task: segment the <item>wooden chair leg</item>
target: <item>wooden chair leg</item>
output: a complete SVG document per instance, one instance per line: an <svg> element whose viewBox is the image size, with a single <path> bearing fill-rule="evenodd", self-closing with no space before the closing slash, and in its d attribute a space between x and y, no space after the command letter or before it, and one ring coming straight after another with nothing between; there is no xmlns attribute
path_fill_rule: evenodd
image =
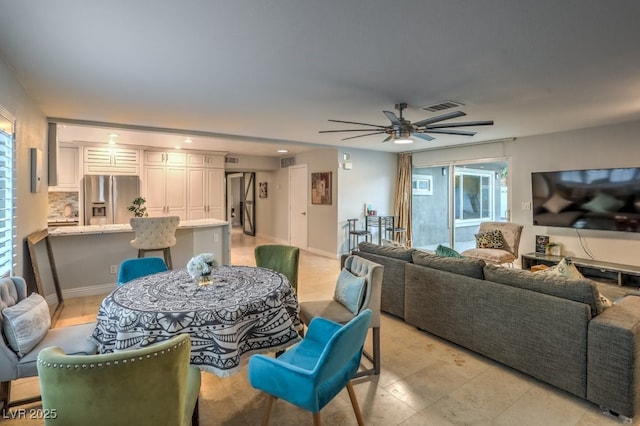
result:
<svg viewBox="0 0 640 426"><path fill-rule="evenodd" d="M1 382L0 385L0 402L2 403L2 407L5 411L8 409L10 400L10 389L11 383L12 382L9 381L5 382Z"/></svg>
<svg viewBox="0 0 640 426"><path fill-rule="evenodd" d="M172 270L173 268L172 266L171 251L169 247L164 249L163 250L163 251L165 262L166 263L169 270Z"/></svg>
<svg viewBox="0 0 640 426"><path fill-rule="evenodd" d="M320 412L315 412L317 413L313 413L313 422L314 426L321 426L321 421Z"/></svg>
<svg viewBox="0 0 640 426"><path fill-rule="evenodd" d="M138 258L141 258L145 256L145 251L142 249L138 249Z"/></svg>
<svg viewBox="0 0 640 426"><path fill-rule="evenodd" d="M359 406L356 396L355 392L351 383L352 382L348 382L346 386L348 391L348 392L353 408L359 426L363 426L364 425L364 421Z"/></svg>
<svg viewBox="0 0 640 426"><path fill-rule="evenodd" d="M270 416L273 404L276 398L272 395L268 395L267 405L263 418L262 425L264 426L268 426L269 424Z"/></svg>
<svg viewBox="0 0 640 426"><path fill-rule="evenodd" d="M199 426L199 397L196 401L196 403L192 414L191 425L194 426Z"/></svg>
<svg viewBox="0 0 640 426"><path fill-rule="evenodd" d="M367 351L363 350L363 356L370 361L373 365L372 369L362 370L358 371L354 377L355 378L361 377L369 375L379 375L381 370L381 364L380 341L380 328L375 326L372 330L372 335L373 339L372 344L372 354Z"/></svg>

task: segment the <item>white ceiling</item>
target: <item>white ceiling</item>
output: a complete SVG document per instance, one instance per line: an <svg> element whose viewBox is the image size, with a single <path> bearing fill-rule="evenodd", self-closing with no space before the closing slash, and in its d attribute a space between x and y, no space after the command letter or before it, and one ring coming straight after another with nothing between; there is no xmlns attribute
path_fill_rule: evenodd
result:
<svg viewBox="0 0 640 426"><path fill-rule="evenodd" d="M71 120L179 130L181 134L150 139L150 132L122 132L120 140L134 139L142 145L175 146L175 140L193 134L193 148L276 156L275 148L288 147L292 154L324 144L395 152L577 129L640 119L640 3L636 0L405 0L241 0L237 1L111 0L102 2L75 0L0 0L0 54L45 116ZM419 108L445 100L461 101L468 116L453 121L495 120L495 126L470 128L479 132L473 138L439 135L431 142L417 141L410 147L384 143L379 135L341 142L348 134L321 134L317 131L354 127L327 122L328 118L387 125L383 110L392 110L395 103L408 102L405 117L414 122L437 114ZM105 141L108 131L68 126L59 133L65 139Z"/></svg>

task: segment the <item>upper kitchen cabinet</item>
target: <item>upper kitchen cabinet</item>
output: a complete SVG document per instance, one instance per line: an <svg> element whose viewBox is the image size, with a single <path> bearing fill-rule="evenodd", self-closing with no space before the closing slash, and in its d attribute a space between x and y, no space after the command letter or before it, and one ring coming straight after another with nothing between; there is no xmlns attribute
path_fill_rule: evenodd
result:
<svg viewBox="0 0 640 426"><path fill-rule="evenodd" d="M175 152L149 151L148 150L144 152L144 159L145 165L156 165L179 166L187 166L187 155L179 152Z"/></svg>
<svg viewBox="0 0 640 426"><path fill-rule="evenodd" d="M49 192L78 192L80 187L79 182L79 148L70 146L58 146L57 163L57 185L48 187Z"/></svg>
<svg viewBox="0 0 640 426"><path fill-rule="evenodd" d="M113 174L118 175L140 175L140 150L134 149L99 147L84 147L84 174L91 175Z"/></svg>
<svg viewBox="0 0 640 426"><path fill-rule="evenodd" d="M224 169L225 161L225 155L195 154L188 154L188 159L187 159L189 167L198 167L209 168Z"/></svg>

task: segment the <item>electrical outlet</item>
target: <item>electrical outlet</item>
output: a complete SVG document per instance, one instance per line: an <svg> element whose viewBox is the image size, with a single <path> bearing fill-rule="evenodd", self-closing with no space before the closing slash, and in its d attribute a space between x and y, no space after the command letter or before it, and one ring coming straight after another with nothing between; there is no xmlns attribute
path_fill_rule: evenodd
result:
<svg viewBox="0 0 640 426"><path fill-rule="evenodd" d="M523 209L521 210L531 210L531 202L522 202L521 208Z"/></svg>
<svg viewBox="0 0 640 426"><path fill-rule="evenodd" d="M111 265L110 268L110 274L116 274L118 269L117 265Z"/></svg>

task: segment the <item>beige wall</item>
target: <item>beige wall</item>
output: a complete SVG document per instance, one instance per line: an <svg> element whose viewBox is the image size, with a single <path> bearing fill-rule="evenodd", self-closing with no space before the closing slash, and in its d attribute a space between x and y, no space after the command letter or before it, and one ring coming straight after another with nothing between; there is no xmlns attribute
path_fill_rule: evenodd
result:
<svg viewBox="0 0 640 426"><path fill-rule="evenodd" d="M47 124L45 116L39 111L16 79L8 66L0 58L0 105L11 113L16 120L16 125L17 203L16 207L17 223L17 248L16 267L13 274L23 275L24 265L24 239L28 234L41 229L46 228L48 203L46 178L47 174ZM42 151L44 167L43 172L44 181L42 187L42 192L34 194L30 192L30 148L37 148Z"/></svg>

